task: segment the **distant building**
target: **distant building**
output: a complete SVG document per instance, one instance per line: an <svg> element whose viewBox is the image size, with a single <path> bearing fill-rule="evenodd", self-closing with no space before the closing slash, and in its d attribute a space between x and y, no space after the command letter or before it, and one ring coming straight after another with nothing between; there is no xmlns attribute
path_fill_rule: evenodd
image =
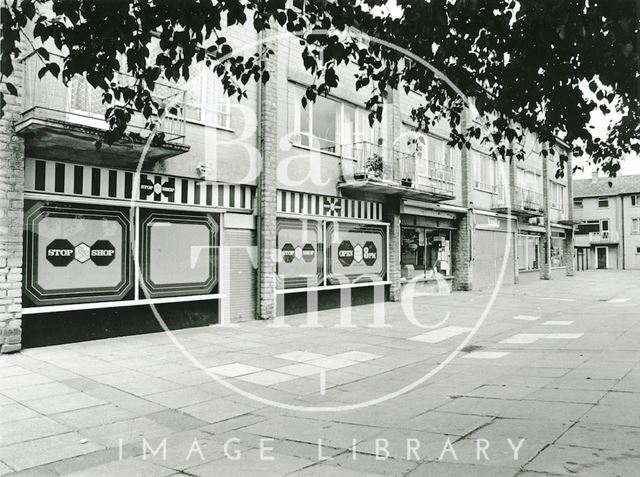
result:
<svg viewBox="0 0 640 477"><path fill-rule="evenodd" d="M591 179L574 180L574 215L578 223L575 235L576 265L577 270L602 269L640 269L640 175L621 176L614 178L599 178L595 172Z"/></svg>

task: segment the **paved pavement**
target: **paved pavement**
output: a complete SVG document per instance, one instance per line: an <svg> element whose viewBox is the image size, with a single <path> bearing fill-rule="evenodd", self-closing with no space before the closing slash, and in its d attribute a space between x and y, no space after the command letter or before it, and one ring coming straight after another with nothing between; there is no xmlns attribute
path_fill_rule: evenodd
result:
<svg viewBox="0 0 640 477"><path fill-rule="evenodd" d="M154 334L26 350L20 354L0 357L0 475L167 476L171 475L218 476L238 475L355 476L373 475L452 476L638 475L640 463L640 273L598 271L546 282L527 280L527 286L503 286L487 313L492 294L473 292L417 297L412 304L417 319L428 327L419 328L404 317L412 308L398 304L383 304L386 327L374 326L375 306L353 308L350 319L353 326L333 326L348 319L345 311L318 312L319 327L309 326L304 316L287 317L288 327L270 327L264 322L242 323L239 328L211 327L178 331L173 336ZM408 387L404 393L375 405L360 405ZM335 406L350 409L335 413Z"/></svg>

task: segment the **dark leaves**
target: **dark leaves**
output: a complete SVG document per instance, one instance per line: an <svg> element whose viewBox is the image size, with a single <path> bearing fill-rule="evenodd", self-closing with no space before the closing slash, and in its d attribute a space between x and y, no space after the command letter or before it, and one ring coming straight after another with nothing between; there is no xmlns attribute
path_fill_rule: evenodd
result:
<svg viewBox="0 0 640 477"><path fill-rule="evenodd" d="M6 83L6 86L9 93L10 94L14 96L17 96L18 94L16 87L11 83Z"/></svg>

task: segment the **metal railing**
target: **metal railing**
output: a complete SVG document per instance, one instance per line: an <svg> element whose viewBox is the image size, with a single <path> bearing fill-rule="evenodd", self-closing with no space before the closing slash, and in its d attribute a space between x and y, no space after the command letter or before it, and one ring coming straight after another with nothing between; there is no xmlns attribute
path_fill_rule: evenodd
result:
<svg viewBox="0 0 640 477"><path fill-rule="evenodd" d="M493 197L493 209L510 209L514 211L519 211L535 213L544 213L543 195L535 191L516 186L511 186L499 185L495 187L495 194Z"/></svg>
<svg viewBox="0 0 640 477"><path fill-rule="evenodd" d="M38 79L38 73L45 63L34 51L23 59L25 65L24 76L24 103L23 118L36 117L63 121L106 130L105 113L109 106L119 104L114 100L110 105L102 102L102 90L94 89L83 76L75 76L65 85L61 78L56 78L48 73ZM165 133L165 142L183 143L185 132L185 108L186 90L157 82L153 94L153 99L163 105L176 108L176 114L166 114L162 120L152 117L151 121L156 123L159 131ZM142 131L147 122L141 113L134 114L129 124L129 128ZM124 73L117 73L112 81L120 85L133 85L134 77ZM49 62L58 63L62 69L63 57L51 53Z"/></svg>
<svg viewBox="0 0 640 477"><path fill-rule="evenodd" d="M598 232L589 232L589 243L617 243L619 240L619 235L617 231L602 231Z"/></svg>
<svg viewBox="0 0 640 477"><path fill-rule="evenodd" d="M347 182L353 180L369 179L389 181L395 184L428 192L441 193L453 195L454 173L452 167L437 162L422 160L414 153L404 152L369 142L359 142L341 146L341 163L343 179Z"/></svg>

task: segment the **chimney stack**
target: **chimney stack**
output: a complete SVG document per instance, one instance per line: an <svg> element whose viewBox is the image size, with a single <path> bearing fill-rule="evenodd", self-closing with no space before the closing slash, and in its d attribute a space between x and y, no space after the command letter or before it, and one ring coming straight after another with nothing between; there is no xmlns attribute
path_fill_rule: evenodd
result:
<svg viewBox="0 0 640 477"><path fill-rule="evenodd" d="M598 172L597 170L592 172L592 176L591 183L594 184L598 182Z"/></svg>

